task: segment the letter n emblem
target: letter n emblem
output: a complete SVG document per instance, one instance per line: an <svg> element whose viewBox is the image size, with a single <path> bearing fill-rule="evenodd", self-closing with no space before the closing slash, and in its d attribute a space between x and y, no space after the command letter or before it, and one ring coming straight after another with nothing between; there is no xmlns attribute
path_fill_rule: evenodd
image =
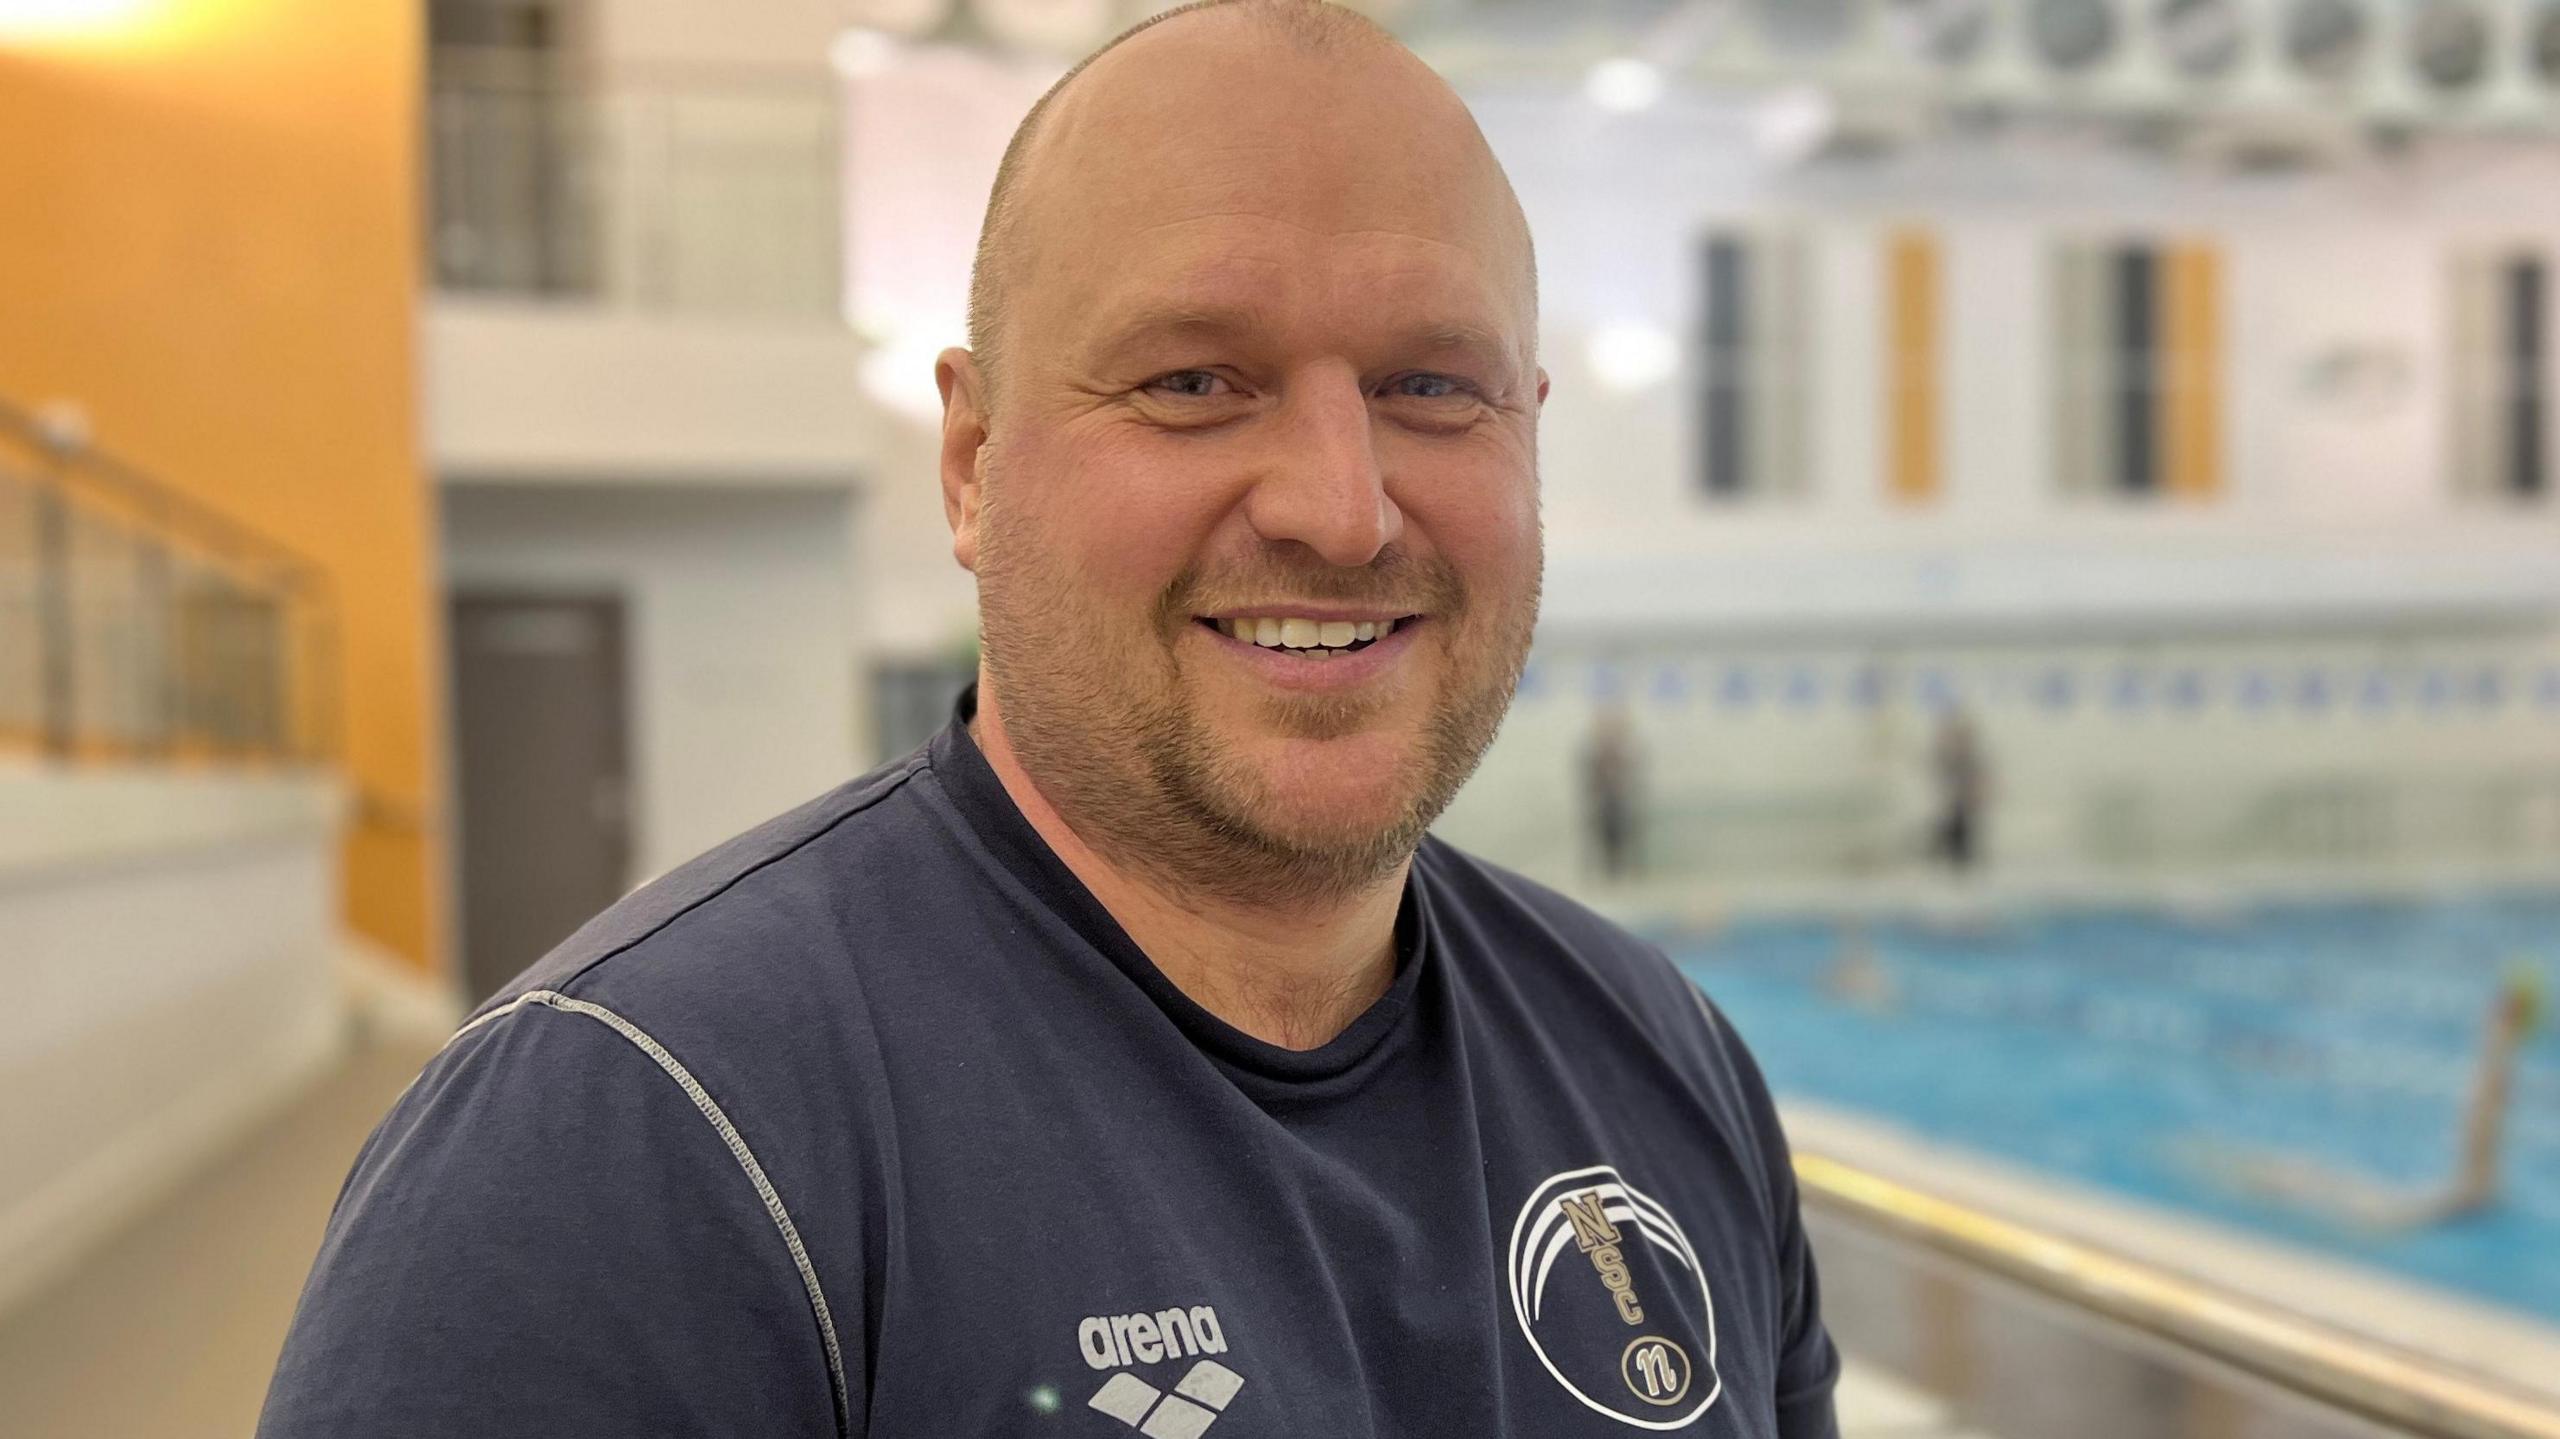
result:
<svg viewBox="0 0 2560 1439"><path fill-rule="evenodd" d="M1604 1214L1604 1199L1596 1189L1579 1196L1566 1195L1559 1198L1558 1203L1573 1229L1579 1249L1586 1254L1601 1246L1621 1244L1621 1232Z"/></svg>

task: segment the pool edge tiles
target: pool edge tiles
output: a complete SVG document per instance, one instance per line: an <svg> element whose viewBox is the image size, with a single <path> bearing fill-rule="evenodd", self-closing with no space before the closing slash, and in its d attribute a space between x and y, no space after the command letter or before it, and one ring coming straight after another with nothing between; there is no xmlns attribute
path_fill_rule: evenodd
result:
<svg viewBox="0 0 2560 1439"><path fill-rule="evenodd" d="M2451 1371L2471 1373L2560 1406L2560 1326L2385 1271L2031 1168L2019 1162L1926 1137L1894 1123L1781 1092L1778 1104L1792 1146L1799 1154L1816 1155L1943 1200L2109 1253L2427 1358Z"/></svg>

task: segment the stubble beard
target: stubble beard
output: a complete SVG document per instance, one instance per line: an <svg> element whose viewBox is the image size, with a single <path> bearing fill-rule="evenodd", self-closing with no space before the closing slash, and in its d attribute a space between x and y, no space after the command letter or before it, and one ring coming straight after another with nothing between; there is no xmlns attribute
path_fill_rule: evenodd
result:
<svg viewBox="0 0 2560 1439"><path fill-rule="evenodd" d="M1406 797L1384 825L1283 830L1267 780L1184 697L1173 646L1191 619L1195 577L1178 577L1159 597L1148 632L1132 637L1075 603L1076 577L1047 562L1036 537L1011 534L1001 506L982 510L978 572L984 659L1007 741L1030 778L1081 839L1114 864L1144 873L1177 897L1195 896L1243 909L1340 902L1370 891L1404 864L1477 765L1501 725L1525 663L1539 598L1534 570L1526 593L1478 626L1453 575L1436 573L1431 623L1447 629L1454 665L1445 694L1423 728ZM1281 733L1318 740L1356 734L1375 718L1375 702L1356 696L1276 696L1264 715ZM1337 569L1326 584L1340 599L1380 592L1377 578ZM1483 661L1465 663L1471 647Z"/></svg>

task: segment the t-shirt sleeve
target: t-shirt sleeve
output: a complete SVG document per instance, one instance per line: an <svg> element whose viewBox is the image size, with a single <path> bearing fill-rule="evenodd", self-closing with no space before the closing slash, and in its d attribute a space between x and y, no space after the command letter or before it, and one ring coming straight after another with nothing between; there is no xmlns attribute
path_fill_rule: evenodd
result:
<svg viewBox="0 0 2560 1439"><path fill-rule="evenodd" d="M284 1346L258 1429L259 1439L448 1439L452 1436L847 1436L860 1434L861 1393L838 1394L837 1370L820 1317L859 1337L862 1275L806 1273L782 1196L764 1194L737 1150L658 1049L593 1014L528 1003L462 1035L429 1065L366 1144L340 1197Z"/></svg>
<svg viewBox="0 0 2560 1439"><path fill-rule="evenodd" d="M1802 1219L1801 1201L1788 1143L1759 1065L1719 1010L1702 995L1698 997L1743 1086L1756 1139L1766 1163L1781 1293L1781 1347L1777 1365L1774 1401L1781 1439L1838 1439L1834 1392L1840 1372L1840 1358L1823 1322L1817 1269Z"/></svg>

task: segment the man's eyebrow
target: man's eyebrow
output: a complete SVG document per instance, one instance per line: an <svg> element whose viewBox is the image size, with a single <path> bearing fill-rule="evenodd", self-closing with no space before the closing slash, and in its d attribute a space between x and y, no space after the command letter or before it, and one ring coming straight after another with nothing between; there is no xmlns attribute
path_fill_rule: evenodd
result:
<svg viewBox="0 0 2560 1439"><path fill-rule="evenodd" d="M1426 326L1407 337L1405 348L1432 354L1458 354L1495 369L1507 368L1517 362L1519 347L1490 329L1473 325L1440 323Z"/></svg>
<svg viewBox="0 0 2560 1439"><path fill-rule="evenodd" d="M1164 305L1141 310L1103 336L1092 353L1098 366L1107 366L1147 344L1166 340L1213 339L1249 333L1265 325L1267 317L1250 308L1185 305ZM1517 362L1519 347L1490 328L1469 323L1429 322L1404 331L1390 340L1385 348L1399 355L1458 355L1495 369L1505 369Z"/></svg>
<svg viewBox="0 0 2560 1439"><path fill-rule="evenodd" d="M1104 366L1145 345L1164 340L1213 338L1250 332L1261 323L1262 317L1250 309L1185 305L1159 305L1140 310L1102 336L1095 347L1094 359Z"/></svg>

